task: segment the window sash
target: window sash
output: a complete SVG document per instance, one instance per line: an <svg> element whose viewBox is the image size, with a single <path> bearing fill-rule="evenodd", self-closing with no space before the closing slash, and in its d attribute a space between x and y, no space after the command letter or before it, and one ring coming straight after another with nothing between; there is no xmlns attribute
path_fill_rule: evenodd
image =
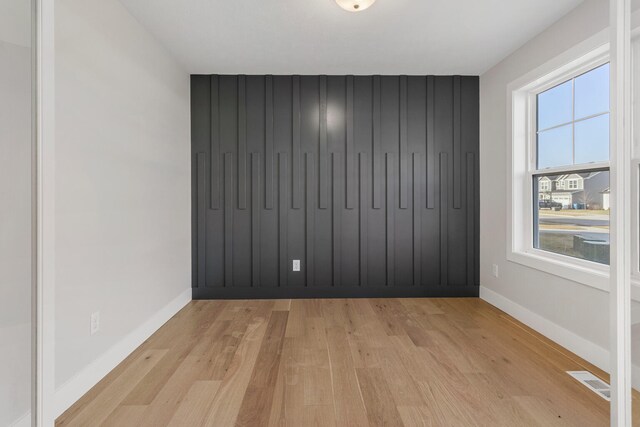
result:
<svg viewBox="0 0 640 427"><path fill-rule="evenodd" d="M588 265L593 264L593 268L598 268L609 267L605 264L564 254L543 249L539 247L539 203L540 199L539 196L544 190L537 186L536 180L543 177L547 177L557 175L569 175L577 173L604 172L610 172L608 165L596 168L592 167L578 170L574 168L564 168L563 170L552 172L546 170L538 171L529 174L528 178L529 186L531 190L531 197L528 198L531 202L530 210L529 233L530 239L527 245L527 250L542 256L548 256L554 259L559 259L565 262L574 263L577 265ZM560 191L574 190L579 188L571 188L569 183L573 182L577 185L577 180L572 178L565 178L566 186ZM545 182L545 187L547 183L552 187L551 182ZM550 193L549 201L553 199Z"/></svg>
<svg viewBox="0 0 640 427"><path fill-rule="evenodd" d="M547 82L536 87L528 92L527 110L528 108L527 119L528 136L527 141L529 157L529 167L528 168L530 172L545 172L561 171L571 169L576 170L591 169L603 167L609 167L610 161L563 165L545 168L538 168L538 135L547 131L570 125L572 126L572 141L573 159L575 163L575 124L604 115L609 114L611 109L578 119L575 119L575 79L610 62L608 54L602 54L587 62ZM570 81L572 82L572 120L543 129L538 129L538 123L537 118L538 112L537 97L544 92Z"/></svg>

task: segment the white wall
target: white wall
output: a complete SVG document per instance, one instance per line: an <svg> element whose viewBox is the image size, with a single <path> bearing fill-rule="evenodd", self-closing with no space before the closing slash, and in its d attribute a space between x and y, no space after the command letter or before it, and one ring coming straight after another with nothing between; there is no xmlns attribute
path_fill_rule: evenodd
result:
<svg viewBox="0 0 640 427"><path fill-rule="evenodd" d="M58 403L59 413L101 376L93 372L106 372L171 314L189 297L191 277L190 242L190 161L189 76L158 43L128 13L117 0L58 0L55 11L56 87L56 189L55 230L56 236L55 371ZM100 332L90 337L90 314L98 310L101 316Z"/></svg>
<svg viewBox="0 0 640 427"><path fill-rule="evenodd" d="M27 414L30 408L31 388L31 248L31 154L32 150L31 91L30 6L28 2L21 0L0 1L0 426L10 425Z"/></svg>
<svg viewBox="0 0 640 427"><path fill-rule="evenodd" d="M481 252L481 295L524 320L562 344L579 353L602 367L606 367L609 325L609 298L608 293L506 260L507 247L506 242L506 184L511 178L507 176L506 166L507 138L507 85L513 81L602 30L608 26L608 0L587 0L571 12L480 77ZM499 279L492 276L492 266L495 262L499 267Z"/></svg>

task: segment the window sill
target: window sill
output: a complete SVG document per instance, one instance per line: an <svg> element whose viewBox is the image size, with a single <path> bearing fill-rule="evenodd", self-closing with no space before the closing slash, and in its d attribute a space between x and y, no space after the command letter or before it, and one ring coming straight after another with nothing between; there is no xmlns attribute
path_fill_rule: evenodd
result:
<svg viewBox="0 0 640 427"><path fill-rule="evenodd" d="M556 256L552 254L537 250L529 251L511 251L506 258L510 261L551 274L607 292L609 291L609 267L596 265L591 266L589 262L583 262L565 261L563 256Z"/></svg>
<svg viewBox="0 0 640 427"><path fill-rule="evenodd" d="M583 264L592 264L587 262L581 262L580 265L575 262L562 260L563 256L558 256L537 250L533 250L529 252L519 251L510 251L507 257L509 261L519 264L550 274L609 293L609 266L600 266L596 264L592 266ZM631 279L631 299L640 303L640 275L634 275Z"/></svg>

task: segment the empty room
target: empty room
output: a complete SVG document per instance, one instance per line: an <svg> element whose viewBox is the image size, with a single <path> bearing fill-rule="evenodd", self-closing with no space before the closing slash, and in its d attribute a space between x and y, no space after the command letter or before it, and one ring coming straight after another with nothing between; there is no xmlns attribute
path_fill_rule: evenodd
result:
<svg viewBox="0 0 640 427"><path fill-rule="evenodd" d="M640 0L0 0L0 427L133 426L346 426L640 426L640 25Z"/></svg>

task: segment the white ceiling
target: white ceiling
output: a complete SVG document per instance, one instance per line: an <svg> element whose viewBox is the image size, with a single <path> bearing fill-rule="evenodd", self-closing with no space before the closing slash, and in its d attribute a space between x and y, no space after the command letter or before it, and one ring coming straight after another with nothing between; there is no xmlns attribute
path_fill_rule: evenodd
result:
<svg viewBox="0 0 640 427"><path fill-rule="evenodd" d="M583 0L379 0L367 10L357 13L347 12L337 6L334 0L121 0L128 10L169 49L190 73L269 74L452 74L477 75L488 69L579 4Z"/></svg>

